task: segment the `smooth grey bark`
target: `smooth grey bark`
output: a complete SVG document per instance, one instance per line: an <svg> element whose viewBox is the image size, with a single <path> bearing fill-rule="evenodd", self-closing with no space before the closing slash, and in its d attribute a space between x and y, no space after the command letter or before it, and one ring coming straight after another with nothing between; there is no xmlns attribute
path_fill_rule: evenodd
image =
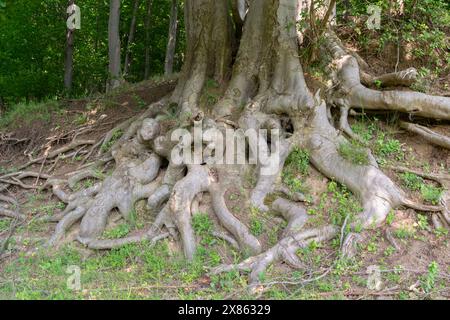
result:
<svg viewBox="0 0 450 320"><path fill-rule="evenodd" d="M111 90L117 88L121 83L121 47L119 30L120 22L120 0L111 0L110 3L109 26L108 29L109 51L109 82L108 89Z"/></svg>
<svg viewBox="0 0 450 320"><path fill-rule="evenodd" d="M165 61L165 76L169 75L173 73L174 55L175 54L177 34L178 20L178 0L172 0L171 9L170 22L167 47Z"/></svg>
<svg viewBox="0 0 450 320"><path fill-rule="evenodd" d="M340 234L340 249L343 255L354 255L355 244L360 238L357 229L381 226L390 210L403 206L427 212L442 212L442 206L429 206L417 204L406 197L405 193L372 161L367 164L356 164L339 154L339 145L349 142L341 130L337 129L330 120L330 101L342 111L341 119L346 120L349 109L357 106L398 111L400 107L412 101L424 108L421 113L449 117L448 101L410 93L368 91L361 84L358 63L329 31L325 31L324 51L335 58L337 74L330 75L330 80L339 80L334 91L328 92L324 100L319 91L314 95L307 86L299 56L298 31L295 27L300 8L298 0L252 0L245 21L238 53L233 63L231 51L233 33L230 14L231 10L228 0L185 0L187 46L185 62L174 93L149 107L145 113L124 122L110 132L120 129L125 133L111 148L110 156L117 163L114 172L98 185L70 197L64 195L58 183L51 184L55 195L68 205L66 211L70 212L61 222L56 234L63 235L68 226L83 215L78 240L93 249L105 249L145 240L154 240L168 235L160 230L165 228L175 239L181 239L186 258L191 259L195 256L197 241L192 225L192 215L199 209L198 198L209 192L213 211L220 224L230 235L225 235L244 252L255 254L239 264L218 267L214 272L231 270L250 271L250 285L255 288L260 284L260 276L273 262L282 261L296 268L304 268L296 252L313 241L327 241ZM290 201L279 199L272 203L272 209L281 213L288 225L280 241L270 248L262 248L261 244L228 208L225 199L227 191L242 182L242 169L205 161L201 164L177 163L171 158L172 150L181 150L184 146L171 140L171 133L181 127L190 129L199 124L205 129L222 130L226 128L280 130L279 153L280 161L265 163L257 160L257 182L248 199L252 208L268 211L267 194L276 191L284 161L294 146L308 151L312 165L325 176L347 186L360 200L362 212L345 218L342 226L328 225L302 230L306 218L304 209L284 190ZM141 199L147 199L147 206L156 214L154 222L147 232L119 239L100 239L112 208L117 208L123 217L127 219L134 203ZM206 81L211 78L227 80L224 98L208 111L199 101ZM262 134L248 139L252 149L268 151L270 142ZM169 104L175 104L179 117L173 126L167 124L164 112ZM69 187L84 176L80 173L68 181ZM278 169L275 174L263 174L265 168ZM228 68L234 68L231 77L226 78ZM368 160L374 159L367 148ZM422 105L431 99L432 105ZM368 94L366 99L355 99ZM286 117L291 122L284 126ZM342 128L347 123L340 120ZM103 143L110 142L106 136Z"/></svg>
<svg viewBox="0 0 450 320"><path fill-rule="evenodd" d="M66 38L65 62L65 64L64 85L67 91L71 91L73 82L73 64L74 42L74 31L76 30L67 29ZM74 4L74 0L69 0L68 3L68 7L72 6ZM69 18L70 14L68 14Z"/></svg>
<svg viewBox="0 0 450 320"><path fill-rule="evenodd" d="M128 38L126 49L126 53L124 65L124 75L125 77L128 73L131 63L131 47L133 43L136 27L137 13L139 6L140 1L139 0L135 0L134 3L133 9L132 18L130 25L129 33Z"/></svg>

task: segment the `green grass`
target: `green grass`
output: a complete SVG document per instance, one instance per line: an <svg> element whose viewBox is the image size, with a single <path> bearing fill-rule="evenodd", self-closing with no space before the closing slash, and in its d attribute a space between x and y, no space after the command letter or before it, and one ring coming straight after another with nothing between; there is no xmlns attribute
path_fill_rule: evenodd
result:
<svg viewBox="0 0 450 320"><path fill-rule="evenodd" d="M124 223L125 224L121 224L110 230L108 230L103 233L103 237L106 239L116 239L121 238L126 236L130 233L131 229L131 228L128 224Z"/></svg>
<svg viewBox="0 0 450 320"><path fill-rule="evenodd" d="M413 238L415 234L415 231L413 230L407 229L402 227L397 229L394 232L394 236L400 239L406 240L407 239Z"/></svg>
<svg viewBox="0 0 450 320"><path fill-rule="evenodd" d="M425 293L429 293L435 288L436 282L436 277L439 271L439 266L434 260L428 267L428 273L420 278L420 285L422 289L423 289Z"/></svg>
<svg viewBox="0 0 450 320"><path fill-rule="evenodd" d="M282 177L283 183L287 185L292 192L306 192L305 187L300 178L304 176L308 175L310 163L309 158L309 153L306 151L297 147L295 147L286 160L282 173Z"/></svg>
<svg viewBox="0 0 450 320"><path fill-rule="evenodd" d="M403 173L400 177L404 186L413 191L420 191L421 196L424 201L430 203L434 205L438 205L440 201L442 195L443 189L429 184L426 184L422 178L412 173Z"/></svg>
<svg viewBox="0 0 450 320"><path fill-rule="evenodd" d="M388 137L385 133L381 132L377 137L375 143L375 154L383 159L392 157L398 160L403 160L404 154L400 141Z"/></svg>
<svg viewBox="0 0 450 320"><path fill-rule="evenodd" d="M345 159L356 165L367 165L369 164L369 160L368 153L366 149L354 143L344 142L346 143L341 143L338 148L338 151L341 156Z"/></svg>
<svg viewBox="0 0 450 320"><path fill-rule="evenodd" d="M421 194L421 195L424 200L425 201L434 205L438 205L440 201L442 195L443 189L441 188L435 187L431 185L424 185L426 184L422 185L420 190Z"/></svg>
<svg viewBox="0 0 450 320"><path fill-rule="evenodd" d="M309 170L310 162L310 157L308 151L295 147L294 149L289 155L285 162L285 168L289 170L294 170L299 173L303 175L307 175Z"/></svg>
<svg viewBox="0 0 450 320"><path fill-rule="evenodd" d="M116 130L113 134L110 140L111 141L109 141L101 147L102 152L108 152L112 147L122 136L124 132L121 130Z"/></svg>
<svg viewBox="0 0 450 320"><path fill-rule="evenodd" d="M424 183L423 179L415 174L406 172L407 173L402 173L400 177L404 186L413 191L417 191L421 189L421 188Z"/></svg>
<svg viewBox="0 0 450 320"><path fill-rule="evenodd" d="M39 103L29 102L31 103L20 103L13 106L9 107L7 112L0 118L0 128L13 127L18 127L22 125L27 125L34 121L43 121L47 123L51 121L51 116L53 112L59 110L60 105L57 101L51 100Z"/></svg>

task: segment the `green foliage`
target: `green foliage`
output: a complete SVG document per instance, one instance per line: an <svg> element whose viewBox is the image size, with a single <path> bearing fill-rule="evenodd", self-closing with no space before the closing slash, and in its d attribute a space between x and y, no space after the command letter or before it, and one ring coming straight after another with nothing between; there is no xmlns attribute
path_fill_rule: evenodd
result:
<svg viewBox="0 0 450 320"><path fill-rule="evenodd" d="M422 197L425 201L430 203L434 205L438 205L443 191L441 188L436 187L429 185L422 185L421 188L421 193Z"/></svg>
<svg viewBox="0 0 450 320"><path fill-rule="evenodd" d="M417 191L420 190L424 182L423 179L415 174L407 172L402 174L400 176L403 183L407 188L413 191Z"/></svg>
<svg viewBox="0 0 450 320"><path fill-rule="evenodd" d="M252 217L250 221L250 229L251 233L255 236L260 236L264 231L264 226L261 220L260 220L256 217Z"/></svg>
<svg viewBox="0 0 450 320"><path fill-rule="evenodd" d="M302 182L299 178L299 176L303 176L308 174L309 170L309 153L305 150L295 147L286 160L282 173L283 184L284 183L289 187L292 192L304 192L304 186Z"/></svg>
<svg viewBox="0 0 450 320"><path fill-rule="evenodd" d="M212 232L214 226L208 214L202 213L197 213L193 215L192 221L192 225L194 229L195 232L199 235L206 235Z"/></svg>
<svg viewBox="0 0 450 320"><path fill-rule="evenodd" d="M450 54L448 52L448 39L447 34L450 23L450 6L448 1L442 0L408 0L402 1L404 9L401 14L396 1L388 0L351 0L337 2L337 12L341 15L360 17L366 17L368 5L376 5L381 7L381 28L377 30L368 30L364 24L366 19L345 20L346 25L354 30L353 35L363 49L373 51L373 43L379 44L377 50L381 51L387 47L399 45L404 48L410 48L413 59L419 60L430 69L436 70L436 73L447 74L449 69Z"/></svg>
<svg viewBox="0 0 450 320"><path fill-rule="evenodd" d="M250 231L253 235L257 237L264 233L265 227L263 222L265 217L263 213L257 208L256 207L252 207L250 211Z"/></svg>
<svg viewBox="0 0 450 320"><path fill-rule="evenodd" d="M347 227L349 227L356 214L362 211L362 209L359 203L348 190L345 186L339 184L333 181L328 183L328 193L331 194L331 200L332 206L329 210L329 214L331 222L336 225L342 225L347 216L349 217Z"/></svg>
<svg viewBox="0 0 450 320"><path fill-rule="evenodd" d="M341 143L338 148L338 151L341 156L345 159L349 161L354 164L361 165L365 165L369 164L368 151L364 148L355 143L344 142L346 143Z"/></svg>
<svg viewBox="0 0 450 320"><path fill-rule="evenodd" d="M383 157L388 157L392 156L396 157L397 160L402 160L404 155L401 144L399 140L388 138L385 133L380 133L377 138L375 144L375 153L379 156L385 158Z"/></svg>
<svg viewBox="0 0 450 320"><path fill-rule="evenodd" d="M429 293L435 288L436 280L439 271L439 267L437 263L438 262L433 261L428 267L428 273L424 276L421 277L420 284L425 293Z"/></svg>
<svg viewBox="0 0 450 320"><path fill-rule="evenodd" d="M108 152L117 141L122 137L123 133L123 131L121 130L116 130L113 134L110 140L106 144L102 145L101 150L104 152Z"/></svg>
<svg viewBox="0 0 450 320"><path fill-rule="evenodd" d="M67 1L53 0L17 0L11 1L1 0L0 5L0 97L9 107L21 101L39 101L47 97L66 94L63 84L64 68L64 59L66 43L66 17ZM104 91L108 74L108 31L109 1L84 0L79 4L81 11L81 29L75 31L74 42L74 68L72 96L80 96ZM171 2L166 0L152 0L150 29L150 41L146 44L144 22L147 10L147 1L140 1L137 17L135 39L130 48L132 63L126 80L133 82L144 80L146 46L150 48L149 67L151 74L163 74L169 24L169 15ZM121 1L121 11L120 32L122 47L122 59L125 55L125 50L133 9L133 1ZM175 69L179 70L182 62L185 39L183 14L179 14L179 28L175 58ZM179 1L179 12L183 12L181 6L183 2Z"/></svg>
<svg viewBox="0 0 450 320"><path fill-rule="evenodd" d="M19 127L24 125L28 125L34 121L39 121L50 122L51 118L52 112L58 110L60 107L58 102L54 100L48 100L48 101L40 103L31 102L27 103L20 103L16 105L8 111L7 110L6 114L0 117L0 128L9 127Z"/></svg>
<svg viewBox="0 0 450 320"><path fill-rule="evenodd" d="M438 205L440 201L442 195L443 189L429 184L426 184L422 178L412 173L404 173L400 176L404 185L409 189L413 191L420 191L421 196L423 200L434 205Z"/></svg>
<svg viewBox="0 0 450 320"><path fill-rule="evenodd" d="M401 227L403 228L399 228L394 231L394 236L400 239L409 239L414 237L416 231L408 229Z"/></svg>
<svg viewBox="0 0 450 320"><path fill-rule="evenodd" d="M308 151L295 147L294 149L289 155L285 162L285 167L290 168L288 169L294 170L304 175L308 174L309 166L309 155Z"/></svg>
<svg viewBox="0 0 450 320"><path fill-rule="evenodd" d="M103 237L107 239L117 239L122 238L128 235L131 230L130 226L127 224L121 224L110 230L108 230L103 233Z"/></svg>

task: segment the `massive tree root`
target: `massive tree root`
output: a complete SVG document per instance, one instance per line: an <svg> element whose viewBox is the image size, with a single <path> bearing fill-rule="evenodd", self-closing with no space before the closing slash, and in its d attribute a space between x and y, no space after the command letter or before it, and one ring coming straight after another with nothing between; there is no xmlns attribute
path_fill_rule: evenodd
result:
<svg viewBox="0 0 450 320"><path fill-rule="evenodd" d="M359 139L351 130L347 118L351 108L396 111L437 119L450 119L450 99L406 91L376 91L363 86L357 59L348 53L332 30L326 31L322 54L334 61L333 85L326 96L314 95L307 87L298 53L299 47L296 25L300 8L298 0L263 0L252 2L244 21L242 16L230 18L227 1L188 0L186 4L188 48L182 74L173 95L149 107L145 113L120 125L97 143L90 141L94 149L109 142L118 127L126 133L114 144L110 154L96 153L100 158L69 179L48 179L47 185L60 200L68 205L63 212L52 219L59 221L49 245L57 245L75 222L81 220L78 241L92 249L108 249L142 241L155 242L169 236L181 240L185 257L191 261L197 252L197 241L192 225L192 216L196 213L201 195L209 194L213 211L223 230L213 233L251 257L236 265L223 265L212 272L218 273L235 269L250 272L250 284L255 289L260 283L260 276L271 263L282 261L295 268L305 267L295 252L313 242L327 241L339 235L343 255L352 255L359 237L357 230L381 226L391 209L405 206L428 212L445 212L446 205L428 206L412 202L394 182L382 172L368 148L369 164L356 164L339 155L339 146L347 141L347 137ZM363 210L358 216L346 219L343 226L331 225L303 230L307 217L305 210L298 202L305 199L301 194L293 194L278 182L287 156L295 146L309 151L312 165L325 176L346 186L358 197ZM250 166L256 167L257 182L249 197L249 206L261 211L273 210L280 213L289 222L280 241L271 248L263 248L257 238L251 234L248 227L233 214L226 204L225 194L230 187L242 183L242 172ZM154 217L149 229L121 239L101 239L111 211L116 208L125 219L129 219L136 201L146 199L149 211ZM218 135L243 130L254 132L243 139L248 147L244 164L225 164L217 159L229 152L234 156L234 150L221 149L208 130ZM207 78L213 78L226 86L223 97L210 109L198 104ZM363 75L366 85L379 80L385 85L410 85L417 75L413 70L376 77ZM82 179L99 177L94 172L112 159L115 164L114 172L90 188L72 193L66 192ZM174 159L176 155L185 150L202 150L196 161ZM269 206L266 202L267 195L279 191L295 201L279 198ZM177 121L167 121L163 111L170 106L177 106ZM331 106L340 108L341 116L337 129L332 122ZM429 140L445 147L447 142L420 127ZM195 137L199 128L203 130L200 141L185 139L187 134ZM254 164L248 160L258 155ZM232 30L243 24L243 30ZM7 212L0 205L0 214ZM183 128L183 134L176 133Z"/></svg>

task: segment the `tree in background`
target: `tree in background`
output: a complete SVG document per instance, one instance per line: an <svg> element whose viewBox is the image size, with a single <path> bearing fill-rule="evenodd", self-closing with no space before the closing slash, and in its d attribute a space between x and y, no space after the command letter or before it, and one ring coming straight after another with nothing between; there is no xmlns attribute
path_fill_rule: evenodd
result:
<svg viewBox="0 0 450 320"><path fill-rule="evenodd" d="M121 59L121 55L120 26L120 0L110 0L110 11L108 29L109 62L109 76L108 89L112 90L118 87L122 82Z"/></svg>
<svg viewBox="0 0 450 320"><path fill-rule="evenodd" d="M176 42L178 22L178 0L172 0L169 31L167 48L165 60L165 75L169 75L173 73L174 53L175 55Z"/></svg>

